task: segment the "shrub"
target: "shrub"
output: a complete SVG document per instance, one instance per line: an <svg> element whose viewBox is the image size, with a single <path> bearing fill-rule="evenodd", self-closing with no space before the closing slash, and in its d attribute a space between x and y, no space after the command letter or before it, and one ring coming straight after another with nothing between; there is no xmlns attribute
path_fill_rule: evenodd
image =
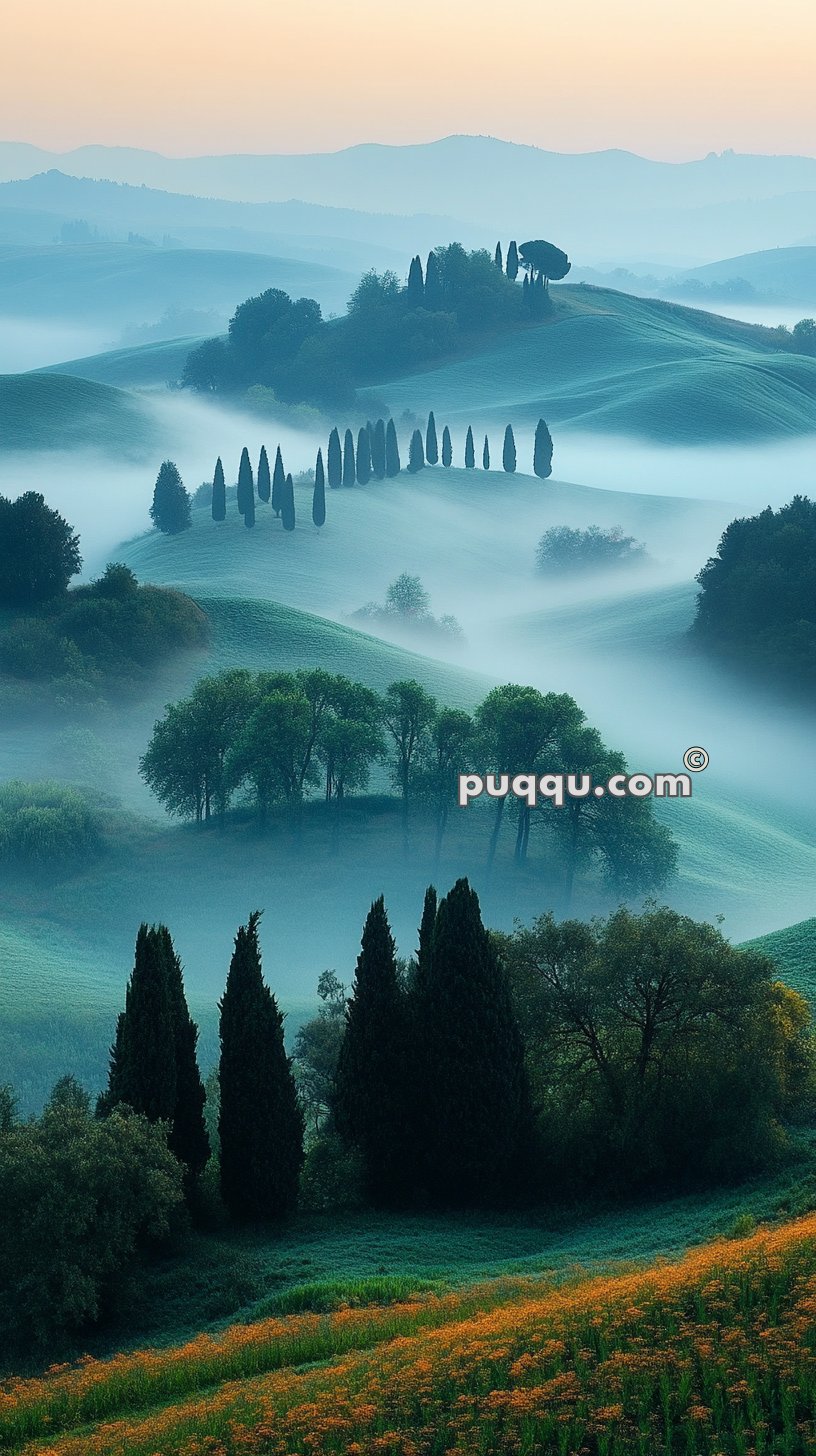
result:
<svg viewBox="0 0 816 1456"><path fill-rule="evenodd" d="M564 573L591 570L603 570L642 563L646 557L645 548L632 537L624 535L618 526L605 530L593 525L585 530L563 526L550 528L539 541L536 556L537 569L542 573Z"/></svg>
<svg viewBox="0 0 816 1456"><path fill-rule="evenodd" d="M24 866L47 866L71 860L85 860L99 850L101 822L99 812L81 791L48 781L27 783L15 779L0 787L0 862Z"/></svg>

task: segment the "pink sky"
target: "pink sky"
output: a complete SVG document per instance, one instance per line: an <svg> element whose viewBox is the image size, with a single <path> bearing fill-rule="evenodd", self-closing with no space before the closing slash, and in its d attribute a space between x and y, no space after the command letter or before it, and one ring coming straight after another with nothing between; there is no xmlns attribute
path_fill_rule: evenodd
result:
<svg viewBox="0 0 816 1456"><path fill-rule="evenodd" d="M804 0L589 0L573 5L531 0L378 0L92 0L3 0L0 22L0 137L62 150L90 142L147 147L170 154L333 150L362 141L412 142L458 132L490 134L565 152L621 147L656 157L682 159L729 147L740 151L816 153L816 3Z"/></svg>

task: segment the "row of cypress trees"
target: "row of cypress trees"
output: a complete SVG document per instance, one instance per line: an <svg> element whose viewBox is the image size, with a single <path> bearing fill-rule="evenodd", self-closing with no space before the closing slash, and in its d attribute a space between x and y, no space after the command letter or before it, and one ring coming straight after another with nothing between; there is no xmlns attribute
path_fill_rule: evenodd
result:
<svg viewBox="0 0 816 1456"><path fill-rule="evenodd" d="M338 1133L361 1157L368 1199L379 1205L393 1205L418 1200L450 1206L514 1201L528 1189L533 1161L533 1116L521 1034L514 1014L507 976L482 922L478 898L466 879L460 879L438 905L435 888L427 889L421 921L417 956L407 983L400 976L393 939L382 896L372 906L365 925L339 1058L333 1110Z"/></svg>
<svg viewBox="0 0 816 1456"><path fill-rule="evenodd" d="M256 521L256 488L258 501L271 504L284 529L290 531L295 529L296 519L293 480L291 474L285 472L280 446L277 447L274 469L271 473L266 447L262 446L255 478L247 446L243 448L240 460L237 485L237 506L247 528L253 528ZM219 456L214 469L211 513L214 521L225 521L227 512L226 483L222 461Z"/></svg>
<svg viewBox="0 0 816 1456"><path fill-rule="evenodd" d="M218 1124L220 1189L225 1206L236 1219L278 1218L296 1207L303 1154L303 1122L290 1061L284 1048L283 1017L263 977L258 936L259 912L254 912L237 934L220 1012L219 1111ZM142 925L138 933L134 964L111 1050L108 1085L97 1106L101 1117L123 1103L155 1122L167 1123L169 1146L184 1167L188 1201L195 1205L198 1183L212 1152L204 1115L206 1096L196 1058L198 1031L186 1004L181 965L167 927Z"/></svg>

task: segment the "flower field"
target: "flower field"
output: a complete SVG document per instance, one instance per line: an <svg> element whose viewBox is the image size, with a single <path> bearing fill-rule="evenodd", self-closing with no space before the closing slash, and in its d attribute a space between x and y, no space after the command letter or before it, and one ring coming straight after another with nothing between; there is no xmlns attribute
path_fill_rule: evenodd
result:
<svg viewBox="0 0 816 1456"><path fill-rule="evenodd" d="M516 1282L382 1308L300 1316L232 1329L218 1339L199 1339L186 1346L90 1363L6 1386L0 1395L0 1448L45 1456L325 1456L329 1454L401 1456L535 1456L803 1456L816 1450L816 1215L798 1222L697 1249L678 1262L554 1289Z"/></svg>

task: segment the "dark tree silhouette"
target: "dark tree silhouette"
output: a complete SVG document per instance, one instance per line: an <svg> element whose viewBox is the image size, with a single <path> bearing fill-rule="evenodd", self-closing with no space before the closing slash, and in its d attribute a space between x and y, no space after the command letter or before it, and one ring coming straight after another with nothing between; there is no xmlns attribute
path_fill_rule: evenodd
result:
<svg viewBox="0 0 816 1456"><path fill-rule="evenodd" d="M276 516L280 516L282 506L283 490L286 476L280 446L276 450L276 456L273 474L271 494L271 503L275 512Z"/></svg>
<svg viewBox="0 0 816 1456"><path fill-rule="evenodd" d="M342 482L344 487L353 487L356 480L356 467L354 441L351 429L347 429L344 437L343 460L343 475Z"/></svg>
<svg viewBox="0 0 816 1456"><path fill-rule="evenodd" d="M271 481L270 470L266 447L262 445L260 453L257 475L257 493L260 500L265 503L270 502L271 490Z"/></svg>
<svg viewBox="0 0 816 1456"><path fill-rule="evenodd" d="M291 473L286 475L282 494L281 519L284 530L293 531L296 525L296 515L293 482Z"/></svg>
<svg viewBox="0 0 816 1456"><path fill-rule="evenodd" d="M362 427L358 433L356 460L356 481L361 485L367 484L371 477L370 435L367 427Z"/></svg>
<svg viewBox="0 0 816 1456"><path fill-rule="evenodd" d="M153 500L149 514L155 526L164 534L177 534L191 526L191 506L190 497L183 485L179 471L174 462L167 460L160 467L154 490Z"/></svg>
<svg viewBox="0 0 816 1456"><path fill-rule="evenodd" d="M412 435L410 443L408 469L409 473L415 473L424 468L425 460L422 434L419 429L415 429Z"/></svg>
<svg viewBox="0 0 816 1456"><path fill-rule="evenodd" d="M395 425L393 419L388 419L386 431L386 475L389 479L399 475L401 468L399 448Z"/></svg>
<svg viewBox="0 0 816 1456"><path fill-rule="evenodd" d="M465 444L464 460L465 468L470 469L475 468L475 448L472 427L468 426Z"/></svg>
<svg viewBox="0 0 816 1456"><path fill-rule="evenodd" d="M489 440L487 435L485 435L484 440L482 456L482 461L483 467L486 471L490 469L490 459Z"/></svg>
<svg viewBox="0 0 816 1456"><path fill-rule="evenodd" d="M319 448L316 461L312 511L312 517L314 525L321 528L324 524L326 517L325 480L322 451Z"/></svg>
<svg viewBox="0 0 816 1456"><path fill-rule="evenodd" d="M557 281L564 278L570 270L571 264L567 254L551 243L539 239L522 243L518 251L521 263L531 275L542 280L545 290L550 280Z"/></svg>
<svg viewBox="0 0 816 1456"><path fill-rule="evenodd" d="M552 474L553 440L544 419L539 419L535 433L533 467L536 476L543 479L549 478Z"/></svg>
<svg viewBox="0 0 816 1456"><path fill-rule="evenodd" d="M374 427L371 445L372 470L376 479L381 480L385 478L386 472L386 431L384 419L379 418Z"/></svg>
<svg viewBox="0 0 816 1456"><path fill-rule="evenodd" d="M244 515L252 503L254 506L254 496L255 486L251 463L247 447L244 447L240 459L237 488L237 504L239 512Z"/></svg>
<svg viewBox="0 0 816 1456"><path fill-rule="evenodd" d="M435 419L433 411L430 411L426 432L425 449L425 454L426 460L429 465L434 465L438 463L439 456L437 435Z"/></svg>
<svg viewBox="0 0 816 1456"><path fill-rule="evenodd" d="M409 304L415 307L421 307L425 300L425 289L421 259L417 256L412 259L409 271L406 291Z"/></svg>
<svg viewBox="0 0 816 1456"><path fill-rule="evenodd" d="M503 446L502 461L504 471L508 473L514 473L516 469L517 461L515 441L512 425L508 424L505 431Z"/></svg>
<svg viewBox="0 0 816 1456"><path fill-rule="evenodd" d="M453 457L451 436L447 425L443 429L441 457L443 466L447 468L451 466Z"/></svg>
<svg viewBox="0 0 816 1456"><path fill-rule="evenodd" d="M254 487L245 498L245 509L243 513L244 526L249 529L253 529L256 522L255 497Z"/></svg>
<svg viewBox="0 0 816 1456"><path fill-rule="evenodd" d="M503 260L501 243L497 241L494 258L495 266L501 271L503 271Z"/></svg>
<svg viewBox="0 0 816 1456"><path fill-rule="evenodd" d="M443 302L443 282L438 259L435 252L431 251L428 256L425 277L425 305L430 310L440 309Z"/></svg>
<svg viewBox="0 0 816 1456"><path fill-rule="evenodd" d="M510 281L515 281L517 277L519 269L519 262L517 246L514 240L509 243L506 264L506 274Z"/></svg>
<svg viewBox="0 0 816 1456"><path fill-rule="evenodd" d="M220 456L216 463L213 480L211 513L214 521L221 522L226 519L226 489L224 471Z"/></svg>
<svg viewBox="0 0 816 1456"><path fill-rule="evenodd" d="M343 467L341 443L338 429L335 427L331 432L328 443L327 460L329 489L339 489L342 484Z"/></svg>
<svg viewBox="0 0 816 1456"><path fill-rule="evenodd" d="M166 959L156 929L143 923L137 935L134 966L126 989L125 1010L118 1016L114 1044L111 1050L107 1091L101 1100L100 1110L107 1113L123 1102L150 1120L171 1122L175 1111L177 1089L174 1020Z"/></svg>
<svg viewBox="0 0 816 1456"><path fill-rule="evenodd" d="M181 962L176 954L167 926L160 925L156 931L159 951L164 960L172 1016L175 1047L175 1073L176 1089L174 1110L168 1143L176 1157L185 1165L188 1196L193 1194L195 1186L209 1159L211 1150L204 1117L206 1095L197 1061L198 1028L190 1016L185 994Z"/></svg>
<svg viewBox="0 0 816 1456"><path fill-rule="evenodd" d="M0 602L11 606L25 605L50 600L66 592L71 577L81 570L82 562L79 547L79 537L59 513L47 506L43 496L35 492L26 492L13 501L0 495Z"/></svg>

